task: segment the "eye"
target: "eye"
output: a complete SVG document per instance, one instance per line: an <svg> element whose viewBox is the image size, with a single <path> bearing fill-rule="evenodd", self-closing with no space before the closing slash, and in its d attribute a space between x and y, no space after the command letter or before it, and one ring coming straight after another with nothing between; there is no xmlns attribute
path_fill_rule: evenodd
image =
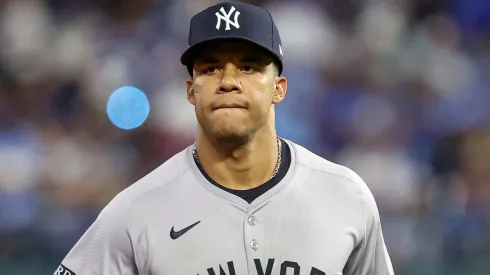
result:
<svg viewBox="0 0 490 275"><path fill-rule="evenodd" d="M205 69L201 72L204 74L213 74L217 72L218 68L216 67L209 67Z"/></svg>
<svg viewBox="0 0 490 275"><path fill-rule="evenodd" d="M254 67L250 66L244 66L243 65L242 70L248 73L251 73L255 71Z"/></svg>

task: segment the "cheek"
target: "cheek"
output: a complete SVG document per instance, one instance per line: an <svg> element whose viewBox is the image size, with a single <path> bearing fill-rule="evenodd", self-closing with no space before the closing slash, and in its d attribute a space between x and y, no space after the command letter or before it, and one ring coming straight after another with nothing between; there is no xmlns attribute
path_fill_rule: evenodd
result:
<svg viewBox="0 0 490 275"><path fill-rule="evenodd" d="M267 90L263 90L265 91L255 91L254 95L253 96L253 107L249 110L251 111L251 115L258 118L266 116L269 113L271 104L270 98L267 94Z"/></svg>
<svg viewBox="0 0 490 275"><path fill-rule="evenodd" d="M205 91L203 84L196 81L195 80L194 87L194 94L196 105L197 107L197 105L201 106L203 104Z"/></svg>
<svg viewBox="0 0 490 275"><path fill-rule="evenodd" d="M271 85L267 83L267 84L260 85L256 92L254 96L254 99L257 105L260 109L264 111L264 110L268 111L268 110L272 104L274 91L271 87Z"/></svg>
<svg viewBox="0 0 490 275"><path fill-rule="evenodd" d="M205 105L206 107L205 101L205 97L204 99L203 93L197 93L196 96L196 110L199 114L203 114L204 113Z"/></svg>
<svg viewBox="0 0 490 275"><path fill-rule="evenodd" d="M209 98L209 93L202 88L204 87L195 87L195 103L196 115L201 116L201 117L205 115L207 107L208 106L210 101Z"/></svg>

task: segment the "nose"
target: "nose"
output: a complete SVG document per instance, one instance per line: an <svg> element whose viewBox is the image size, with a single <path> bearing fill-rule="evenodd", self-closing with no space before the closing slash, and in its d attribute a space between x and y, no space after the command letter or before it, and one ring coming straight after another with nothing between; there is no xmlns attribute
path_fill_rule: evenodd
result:
<svg viewBox="0 0 490 275"><path fill-rule="evenodd" d="M241 92L242 88L240 82L237 78L238 70L233 64L228 64L224 67L221 82L218 88L218 93L239 92Z"/></svg>

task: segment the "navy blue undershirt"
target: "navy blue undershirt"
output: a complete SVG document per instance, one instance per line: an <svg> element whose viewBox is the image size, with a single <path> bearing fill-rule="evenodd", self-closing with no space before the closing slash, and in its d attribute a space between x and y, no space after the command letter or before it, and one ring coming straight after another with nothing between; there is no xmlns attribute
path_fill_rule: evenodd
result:
<svg viewBox="0 0 490 275"><path fill-rule="evenodd" d="M291 154L290 150L288 146L284 141L285 140L280 139L281 141L282 158L280 166L278 172L275 177L268 181L263 184L251 189L245 190L236 190L227 188L221 185L215 181L205 172L203 168L198 161L194 158L195 163L203 175L209 182L218 187L243 199L249 203L253 202L257 198L272 188L276 185L283 179L287 172L290 166L291 162Z"/></svg>

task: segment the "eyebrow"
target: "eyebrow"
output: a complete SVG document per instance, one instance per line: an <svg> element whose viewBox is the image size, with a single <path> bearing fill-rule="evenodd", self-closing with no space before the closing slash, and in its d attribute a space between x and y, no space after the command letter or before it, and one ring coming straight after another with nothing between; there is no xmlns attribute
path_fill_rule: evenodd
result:
<svg viewBox="0 0 490 275"><path fill-rule="evenodd" d="M271 61L267 58L260 56L245 56L239 60L242 63L254 63L260 65L268 65ZM197 59L195 62L196 65L215 64L222 62L219 58L210 56L212 57L205 57Z"/></svg>
<svg viewBox="0 0 490 275"><path fill-rule="evenodd" d="M259 65L267 65L268 63L268 59L261 56L246 56L240 60L243 63L255 63Z"/></svg>

